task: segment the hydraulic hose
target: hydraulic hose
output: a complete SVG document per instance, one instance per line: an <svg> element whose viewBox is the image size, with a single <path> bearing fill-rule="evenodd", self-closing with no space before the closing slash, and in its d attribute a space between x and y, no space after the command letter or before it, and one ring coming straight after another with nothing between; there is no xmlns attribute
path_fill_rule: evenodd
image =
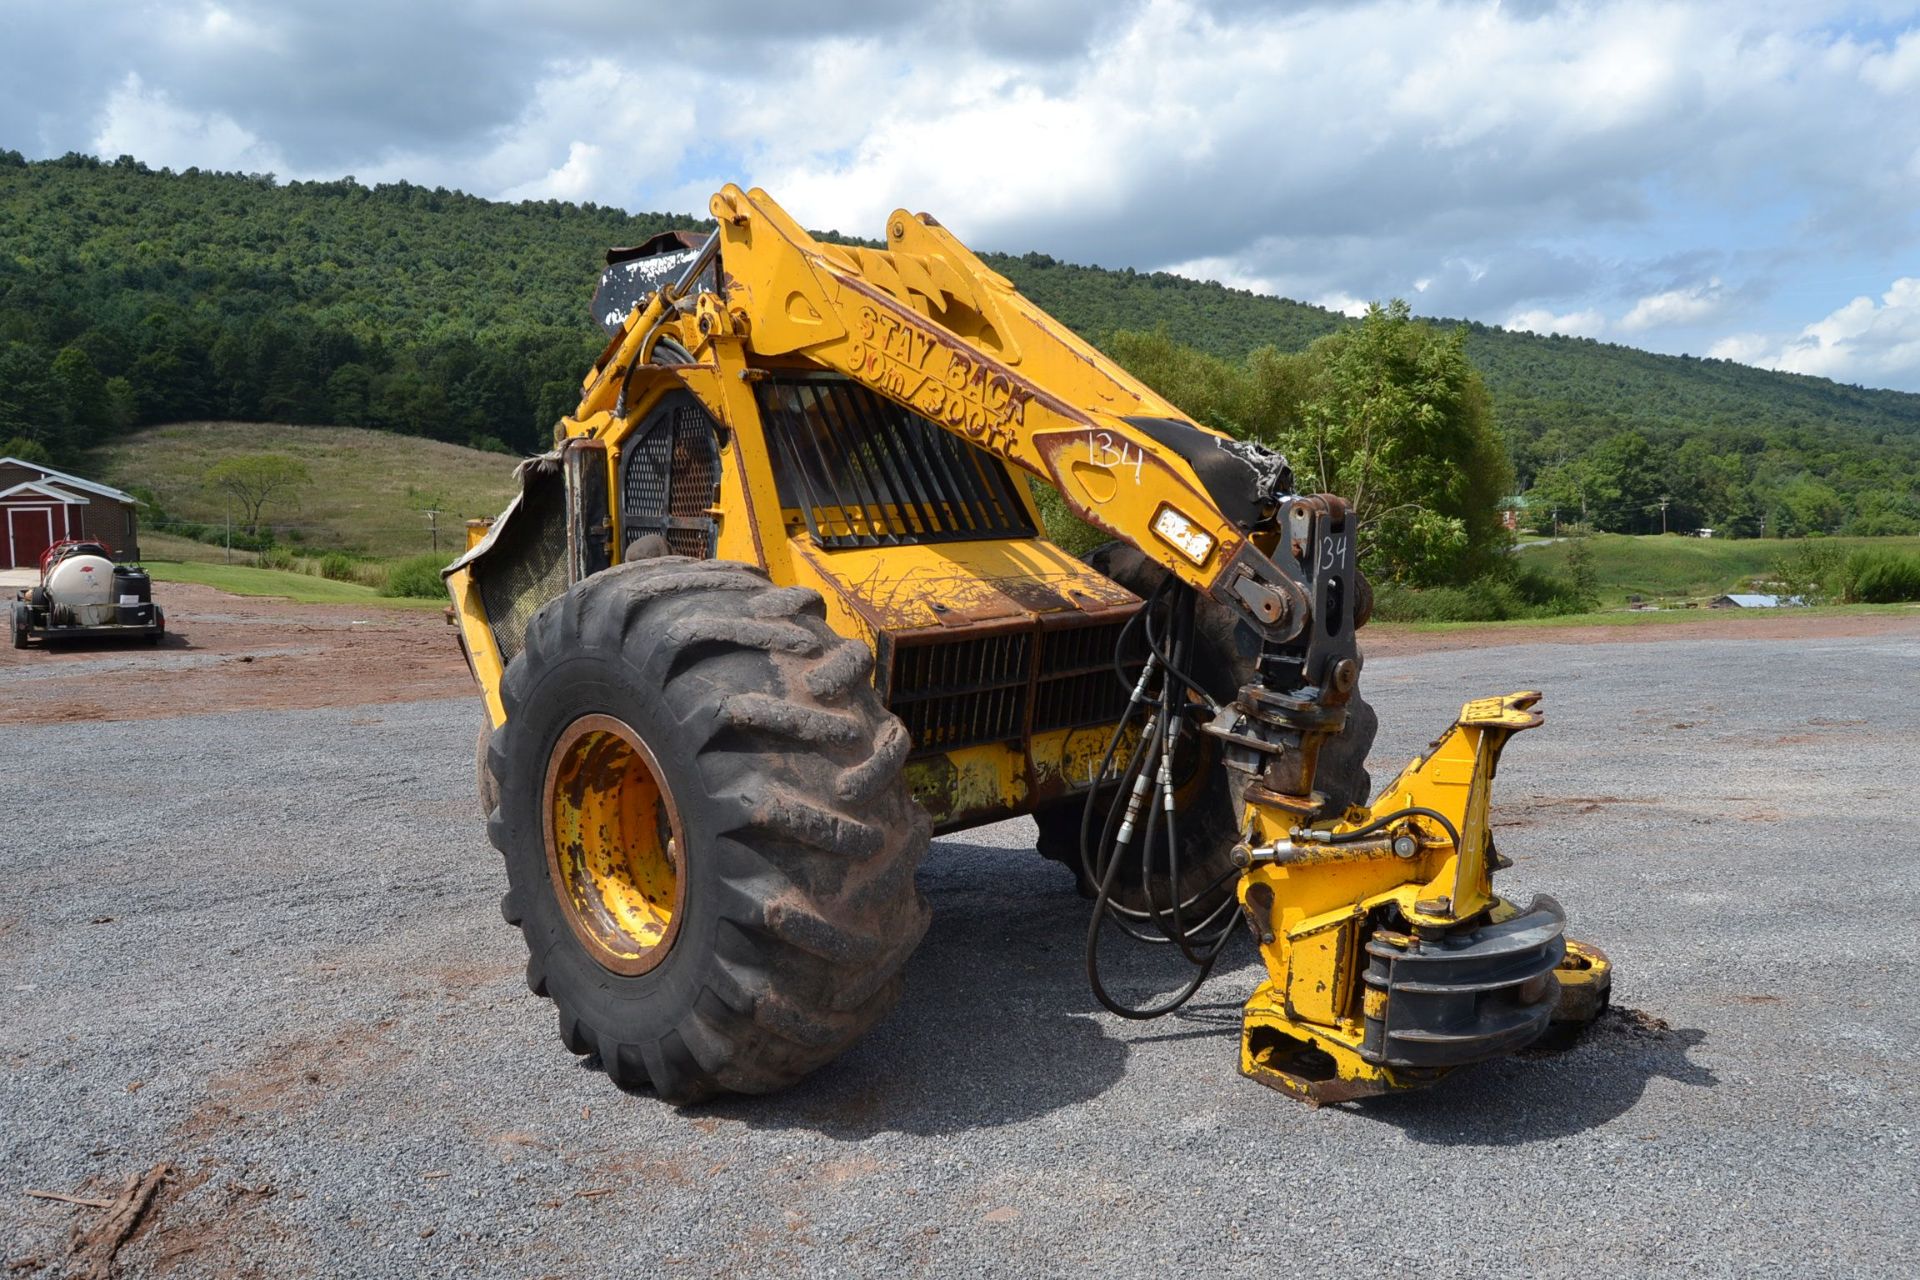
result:
<svg viewBox="0 0 1920 1280"><path fill-rule="evenodd" d="M1378 817L1351 831L1312 836L1311 842L1338 845L1362 840L1393 823L1409 817L1423 817L1440 824L1457 850L1461 844L1461 837L1454 823L1444 813L1422 806L1412 806Z"/></svg>
<svg viewBox="0 0 1920 1280"><path fill-rule="evenodd" d="M1083 873L1097 886L1085 952L1089 984L1100 1005L1119 1016L1141 1020L1162 1016L1183 1006L1206 980L1231 937L1237 901L1231 896L1191 924L1185 915L1237 876L1237 870L1225 873L1190 896L1182 897L1178 812L1174 784L1174 757L1183 731L1188 731L1189 693L1212 709L1218 705L1185 671L1194 638L1194 597L1170 578L1157 587L1124 630L1114 656L1114 671L1130 696L1093 777L1081 823L1080 850ZM1099 951L1102 927L1110 923L1131 939L1150 945L1175 945L1195 968L1185 986L1158 1004L1134 1007L1108 993L1100 971ZM1145 911L1127 907L1113 898L1120 875L1127 864L1137 865ZM1128 676L1122 658L1135 626L1142 628L1148 653L1138 679ZM1111 770L1129 728L1148 707L1149 714L1117 775ZM1167 852L1165 906L1154 888L1154 852L1163 846ZM1094 839L1094 812L1108 784L1106 814ZM1158 632L1162 609L1167 612L1165 638ZM1140 844L1137 862L1128 857L1136 840ZM1136 927L1150 922L1153 933Z"/></svg>

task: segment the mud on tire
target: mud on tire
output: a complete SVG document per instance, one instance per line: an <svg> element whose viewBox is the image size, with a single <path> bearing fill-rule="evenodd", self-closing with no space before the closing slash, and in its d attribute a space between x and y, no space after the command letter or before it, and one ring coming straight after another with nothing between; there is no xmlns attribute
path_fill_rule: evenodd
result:
<svg viewBox="0 0 1920 1280"><path fill-rule="evenodd" d="M759 1093L784 1088L841 1053L895 1004L902 966L926 930L929 910L913 879L930 837L929 819L908 793L901 771L909 746L906 730L880 703L870 683L871 652L829 630L816 592L773 586L758 568L662 556L604 571L579 583L536 615L502 685L507 721L489 739L488 765L499 794L488 832L507 863L509 885L501 910L528 942L528 987L556 1004L561 1039L573 1053L594 1055L616 1083L685 1104L724 1091ZM549 760L569 727L587 716L610 716L630 727L654 758L684 837L677 865L684 892L663 955L645 972L623 975L603 966L577 936L550 873L547 846Z"/></svg>

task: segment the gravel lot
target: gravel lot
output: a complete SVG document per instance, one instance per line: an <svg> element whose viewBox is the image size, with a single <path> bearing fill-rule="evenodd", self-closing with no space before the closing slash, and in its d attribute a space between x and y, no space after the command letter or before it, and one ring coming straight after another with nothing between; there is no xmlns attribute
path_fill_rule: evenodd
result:
<svg viewBox="0 0 1920 1280"><path fill-rule="evenodd" d="M1389 772L1474 695L1544 687L1549 724L1512 744L1496 795L1510 895L1550 890L1619 965L1615 1015L1569 1052L1464 1070L1429 1092L1314 1112L1236 1075L1236 1012L1256 973L1245 946L1184 1016L1135 1025L1094 1012L1078 956L1086 908L1017 822L937 842L923 876L936 916L900 1009L848 1056L789 1095L682 1111L616 1091L559 1047L549 1007L524 991L520 941L496 913L502 879L471 800L470 699L7 727L4 793L10 812L0 863L0 1252L19 1273L57 1274L70 1225L98 1211L24 1196L28 1187L92 1194L164 1159L180 1170L119 1260L137 1275L1063 1274L1084 1272L1369 1275L1885 1274L1909 1265L1920 1240L1920 1106L1916 1106L1914 956L1920 949L1920 876L1906 771L1920 733L1920 626L1878 636L1488 647L1375 660L1366 679L1384 720L1375 768ZM1176 975L1137 971L1135 996ZM4 683L0 701L35 696L27 683Z"/></svg>

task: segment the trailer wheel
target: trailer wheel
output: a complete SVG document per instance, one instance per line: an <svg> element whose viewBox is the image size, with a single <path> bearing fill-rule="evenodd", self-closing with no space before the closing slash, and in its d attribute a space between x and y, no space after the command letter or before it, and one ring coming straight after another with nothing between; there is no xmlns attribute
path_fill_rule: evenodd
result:
<svg viewBox="0 0 1920 1280"><path fill-rule="evenodd" d="M506 721L491 737L487 760L500 796L488 828L509 872L502 912L527 940L529 988L555 1002L562 1040L572 1052L593 1055L616 1083L684 1104L724 1091L759 1093L784 1088L841 1053L896 1002L901 969L929 922L914 876L931 828L903 781L908 735L873 692L869 650L830 631L817 593L773 586L758 568L671 556L618 566L585 579L536 614L502 684Z"/></svg>
<svg viewBox="0 0 1920 1280"><path fill-rule="evenodd" d="M1181 816L1181 878L1186 897L1222 880L1230 884L1230 851L1237 839L1241 802L1228 771L1218 763L1210 741L1203 741L1206 758L1188 762L1189 785L1180 789L1184 799ZM1259 644L1255 634L1222 606L1204 598L1198 602L1195 631L1199 654L1192 673L1214 699L1228 701L1254 676ZM1315 785L1328 799L1330 812L1368 803L1372 780L1364 765L1379 724L1371 706L1357 693L1349 703L1347 724L1340 734L1323 745ZM1085 800L1072 799L1049 806L1034 815L1039 831L1037 851L1073 871L1082 893L1091 897L1093 889L1081 869L1080 836ZM1094 549L1084 558L1091 567L1145 599L1166 577L1166 570L1126 543L1114 541ZM1148 906L1135 880L1123 876L1115 897L1123 905L1140 911ZM1371 591L1367 588L1364 613L1371 613ZM1158 895L1162 908L1167 902L1163 889Z"/></svg>
<svg viewBox="0 0 1920 1280"><path fill-rule="evenodd" d="M28 610L24 603L16 602L12 605L11 616L12 644L15 649L24 649L28 647L30 630Z"/></svg>

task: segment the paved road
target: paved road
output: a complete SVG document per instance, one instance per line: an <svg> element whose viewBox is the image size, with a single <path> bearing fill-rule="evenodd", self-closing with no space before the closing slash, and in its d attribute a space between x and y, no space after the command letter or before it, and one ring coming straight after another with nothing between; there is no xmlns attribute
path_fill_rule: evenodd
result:
<svg viewBox="0 0 1920 1280"><path fill-rule="evenodd" d="M1235 1075L1235 1004L1254 982L1246 949L1187 1015L1142 1026L1095 1013L1078 966L1084 906L1016 822L938 843L924 875L937 915L900 1010L844 1059L788 1095L684 1111L615 1091L558 1047L548 1007L524 993L518 938L498 921L498 868L470 811L470 704L456 701L12 729L6 745L7 835L0 856L0 1249L7 1259L58 1258L69 1223L94 1211L22 1196L25 1188L85 1189L169 1159L182 1174L121 1258L133 1275L1009 1274L1449 1275L1881 1275L1909 1264L1920 1244L1920 1106L1916 1105L1914 966L1920 911L1909 767L1920 735L1920 631L1873 638L1489 648L1376 661L1367 676L1385 723L1376 766L1413 752L1472 694L1545 687L1550 723L1510 747L1499 793L1509 892L1553 891L1620 966L1617 1000L1643 1016L1612 1019L1572 1052L1463 1071L1428 1093L1311 1112Z"/></svg>

